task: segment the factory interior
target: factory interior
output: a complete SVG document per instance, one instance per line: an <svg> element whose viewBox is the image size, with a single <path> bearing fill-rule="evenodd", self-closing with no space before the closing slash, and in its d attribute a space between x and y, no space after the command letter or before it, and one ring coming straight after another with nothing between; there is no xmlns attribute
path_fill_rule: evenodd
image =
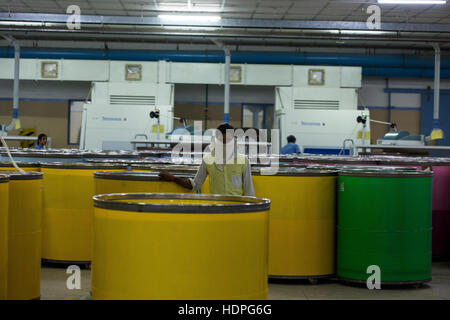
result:
<svg viewBox="0 0 450 320"><path fill-rule="evenodd" d="M0 0L0 300L266 300L261 306L280 300L450 300L450 0L25 0ZM241 308L239 313L268 315L269 308Z"/></svg>

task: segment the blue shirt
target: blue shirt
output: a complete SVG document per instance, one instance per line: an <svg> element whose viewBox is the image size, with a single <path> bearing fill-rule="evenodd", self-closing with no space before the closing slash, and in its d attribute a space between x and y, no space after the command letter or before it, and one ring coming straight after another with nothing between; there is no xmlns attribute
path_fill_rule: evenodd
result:
<svg viewBox="0 0 450 320"><path fill-rule="evenodd" d="M43 149L43 146L39 144L36 144L35 149Z"/></svg>
<svg viewBox="0 0 450 320"><path fill-rule="evenodd" d="M299 153L301 152L299 146L297 144L290 142L288 144L284 146L281 150L281 154L290 154Z"/></svg>

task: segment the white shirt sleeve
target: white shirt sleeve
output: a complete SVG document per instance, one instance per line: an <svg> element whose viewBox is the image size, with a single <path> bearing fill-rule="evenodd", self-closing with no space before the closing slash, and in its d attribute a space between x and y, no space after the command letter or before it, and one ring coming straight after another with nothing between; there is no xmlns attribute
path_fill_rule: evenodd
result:
<svg viewBox="0 0 450 320"><path fill-rule="evenodd" d="M192 190L196 190L196 191L200 190L208 175L204 161L202 161L202 162L194 178L195 179L189 178L189 179L193 187Z"/></svg>
<svg viewBox="0 0 450 320"><path fill-rule="evenodd" d="M244 185L244 195L247 196L255 196L255 193L252 181L251 173L251 169L250 160L249 162L247 158L247 163L246 167L244 171L243 177Z"/></svg>

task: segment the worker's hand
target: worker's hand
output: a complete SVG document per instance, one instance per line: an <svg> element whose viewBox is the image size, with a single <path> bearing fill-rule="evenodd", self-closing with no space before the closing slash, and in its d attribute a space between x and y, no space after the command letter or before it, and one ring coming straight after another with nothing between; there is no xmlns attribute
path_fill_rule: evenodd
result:
<svg viewBox="0 0 450 320"><path fill-rule="evenodd" d="M173 181L173 175L167 171L165 170L161 170L159 174L159 176L160 180L167 181Z"/></svg>

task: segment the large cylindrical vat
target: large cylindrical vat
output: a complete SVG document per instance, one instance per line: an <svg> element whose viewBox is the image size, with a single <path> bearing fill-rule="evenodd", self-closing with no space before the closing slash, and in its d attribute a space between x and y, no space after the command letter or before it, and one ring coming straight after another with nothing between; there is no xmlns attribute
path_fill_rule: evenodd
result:
<svg viewBox="0 0 450 320"><path fill-rule="evenodd" d="M416 168L419 170L433 170L433 192L432 205L433 209L432 214L432 257L436 260L450 260L450 192L450 158L416 157L403 157L383 156L378 161L380 165L402 165Z"/></svg>
<svg viewBox="0 0 450 320"><path fill-rule="evenodd" d="M122 150L123 151L114 151L86 152L79 152L82 154L83 162L94 161L112 161L112 162L116 161L120 162L133 161L138 159L138 155L137 152L130 151L126 151Z"/></svg>
<svg viewBox="0 0 450 320"><path fill-rule="evenodd" d="M11 154L16 161L25 162L37 162L41 163L58 162L78 162L82 161L82 157L77 150L73 150L66 152L63 150L54 149L56 150L47 150L25 149L19 149L11 151ZM6 156L1 159L8 160Z"/></svg>
<svg viewBox="0 0 450 320"><path fill-rule="evenodd" d="M125 170L126 165L75 163L48 163L42 165L41 169L44 174L44 200L43 223L43 237L42 258L47 261L54 262L68 262L87 263L91 262L92 250L93 212L94 180L94 172L100 170Z"/></svg>
<svg viewBox="0 0 450 320"><path fill-rule="evenodd" d="M9 183L9 177L6 175L0 175L0 300L5 300L7 297L7 286L8 254L8 225Z"/></svg>
<svg viewBox="0 0 450 320"><path fill-rule="evenodd" d="M359 282L366 282L369 277L368 268L375 268L379 267L381 283L399 284L404 283L418 283L427 281L431 279L431 246L432 183L432 172L408 171L401 172L382 169L378 171L368 171L360 170L339 172L338 183L337 256L337 276L342 279Z"/></svg>
<svg viewBox="0 0 450 320"><path fill-rule="evenodd" d="M27 172L23 175L16 172L7 172L10 177L9 188L8 241L8 269L7 298L11 300L36 299L40 297L41 250L42 192L42 173L36 172Z"/></svg>
<svg viewBox="0 0 450 320"><path fill-rule="evenodd" d="M267 291L268 225L270 200L245 197L187 194L114 194L94 196L95 213L94 222L94 252L92 266L92 299L266 299Z"/></svg>
<svg viewBox="0 0 450 320"><path fill-rule="evenodd" d="M450 260L450 162L446 164L444 163L432 166L433 173L433 215L432 219L433 231L433 258L443 260Z"/></svg>
<svg viewBox="0 0 450 320"><path fill-rule="evenodd" d="M163 170L167 171L171 173L180 177L185 177L194 178L197 173L200 167L196 165L166 165L156 164L152 165L132 164L132 171L139 171L156 172L158 173ZM209 176L207 176L200 190L200 193L205 194L210 194ZM180 190L178 186L176 190Z"/></svg>
<svg viewBox="0 0 450 320"><path fill-rule="evenodd" d="M157 172L138 172L136 171L130 172L98 171L94 173L95 187L95 194L124 193L189 193L190 191L180 186L173 182L160 180ZM193 178L193 176L181 175L184 177L188 177Z"/></svg>
<svg viewBox="0 0 450 320"><path fill-rule="evenodd" d="M25 171L35 171L39 172L40 170L40 164L38 163L24 162L17 162L18 167ZM11 162L5 162L0 162L0 173L1 175L1 171L9 171L16 170L16 169Z"/></svg>
<svg viewBox="0 0 450 320"><path fill-rule="evenodd" d="M321 170L296 170L288 171L280 169L276 175L265 175L253 171L253 180L256 196L271 199L269 250L269 276L287 278L316 278L335 274L335 217L336 211L335 192L337 176L337 171Z"/></svg>

